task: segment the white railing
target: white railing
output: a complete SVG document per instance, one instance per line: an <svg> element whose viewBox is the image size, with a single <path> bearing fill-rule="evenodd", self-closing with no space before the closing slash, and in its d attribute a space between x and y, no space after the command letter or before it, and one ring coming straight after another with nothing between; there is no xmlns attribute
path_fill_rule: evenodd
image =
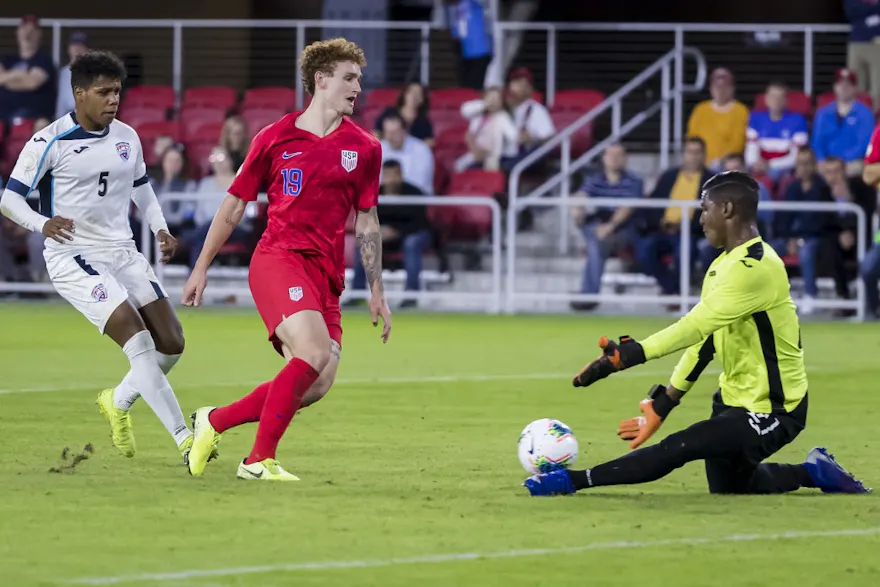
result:
<svg viewBox="0 0 880 587"><path fill-rule="evenodd" d="M700 204L699 200L688 201L639 198L613 198L553 197L519 203L521 207L559 207L565 210L575 206L597 208L617 208L621 207L659 209L674 207L682 208L680 232L681 245L679 260L679 295L653 295L583 294L540 292L518 292L516 285L516 233L508 233L507 238L508 253L506 267L506 313L513 314L517 312L517 302L553 301L620 302L655 305L661 303L678 304L681 312L685 313L689 307L699 301L699 297L690 295L691 285L691 217L683 211L698 208ZM819 212L837 213L842 211L855 213L858 222L856 240L858 261L863 260L868 226L867 216L860 207L851 203L799 202L771 202L760 202L759 210ZM857 300L816 300L814 306L818 308L835 308L855 309L859 321L864 319L865 303L864 283L857 279ZM516 214L512 207L508 214Z"/></svg>
<svg viewBox="0 0 880 587"><path fill-rule="evenodd" d="M699 91L706 82L707 70L705 58L699 50L691 47L684 47L671 50L610 96L601 104L586 113L515 165L510 174L508 191L510 204L507 222L508 233L515 230L519 208L522 201L533 201L557 186L561 186L561 194L564 199L570 197L570 176L584 167L595 157L611 144L618 141L659 111L661 116L660 139L660 167L666 169L669 165L670 143L670 100L684 92ZM612 118L611 135L594 145L577 159L571 163L571 137L584 126L591 123L610 109ZM523 198L519 197L520 179L523 172L558 147L561 147L561 170ZM621 118L622 104L624 99L657 74L661 72L661 95L659 100L623 124ZM671 82L673 64L677 73L683 70L684 55L692 55L697 61L696 81L690 86L676 76L674 87ZM569 225L563 216L559 238L559 253L566 253L569 234ZM560 208L561 215L566 215L566 209Z"/></svg>

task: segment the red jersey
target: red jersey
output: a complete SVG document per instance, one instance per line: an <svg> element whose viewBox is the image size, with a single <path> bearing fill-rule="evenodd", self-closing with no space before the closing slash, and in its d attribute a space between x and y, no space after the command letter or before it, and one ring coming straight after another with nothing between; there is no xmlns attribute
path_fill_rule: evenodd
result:
<svg viewBox="0 0 880 587"><path fill-rule="evenodd" d="M380 141L345 116L336 130L322 138L294 125L302 111L287 115L262 130L253 140L244 163L228 191L232 195L249 202L257 199L259 193L266 190L269 201L267 227L258 246L297 252L305 255L321 257L321 263L329 277L338 278L344 273L344 230L352 209L364 210L377 206L382 155Z"/></svg>
<svg viewBox="0 0 880 587"><path fill-rule="evenodd" d="M865 156L864 164L871 164L880 163L880 124L878 124L873 131Z"/></svg>

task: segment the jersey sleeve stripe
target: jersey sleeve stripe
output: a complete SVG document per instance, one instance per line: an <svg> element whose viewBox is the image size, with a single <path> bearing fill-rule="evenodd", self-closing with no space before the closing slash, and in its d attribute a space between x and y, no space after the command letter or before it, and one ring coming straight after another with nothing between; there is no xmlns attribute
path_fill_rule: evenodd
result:
<svg viewBox="0 0 880 587"><path fill-rule="evenodd" d="M48 170L38 184L39 196L39 209L41 214L50 218L54 216L54 177L51 170Z"/></svg>
<svg viewBox="0 0 880 587"><path fill-rule="evenodd" d="M6 187L8 189L24 197L27 197L29 191L29 187L25 184L14 178L10 178Z"/></svg>
<svg viewBox="0 0 880 587"><path fill-rule="evenodd" d="M48 143L41 157L34 176L34 177L38 179L46 158L53 144L57 141L71 134L81 128L78 125L52 138ZM38 181L35 181L30 187L25 197L28 195L37 187ZM43 198L41 193L41 203Z"/></svg>
<svg viewBox="0 0 880 587"><path fill-rule="evenodd" d="M696 382L705 369L711 362L714 357L715 352L714 341L714 334L710 334L701 347L698 354L698 360L691 371L686 377L685 380L689 382Z"/></svg>
<svg viewBox="0 0 880 587"><path fill-rule="evenodd" d="M771 406L773 412L785 412L785 396L780 373L774 331L766 310L753 314L766 366Z"/></svg>
<svg viewBox="0 0 880 587"><path fill-rule="evenodd" d="M149 182L149 177L146 173L144 176L138 179L133 182L133 187L136 188Z"/></svg>

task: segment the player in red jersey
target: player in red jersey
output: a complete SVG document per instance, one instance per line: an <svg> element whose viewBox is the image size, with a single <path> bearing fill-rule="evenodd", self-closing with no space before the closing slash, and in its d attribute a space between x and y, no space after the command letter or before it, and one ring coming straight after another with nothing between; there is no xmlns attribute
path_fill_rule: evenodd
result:
<svg viewBox="0 0 880 587"><path fill-rule="evenodd" d="M262 130L254 139L245 160L209 230L203 250L184 289L183 301L185 305L199 306L207 282L206 270L243 215L248 202L256 200L260 191L269 192L268 224L251 260L249 276L250 290L276 350L289 361L277 376L238 401L221 408L203 407L193 413L194 438L188 466L192 475L202 475L210 454L225 430L249 422L259 422L255 443L249 456L238 466L238 478L269 480L297 480L275 460L277 445L298 408L319 400L332 386L338 365L342 334L339 298L343 290L345 225L353 207L357 210L356 235L371 290L370 310L374 327L383 318L382 341L387 342L391 329L391 314L385 300L382 280L380 227L376 209L382 156L380 142L348 118L360 91L361 69L366 63L362 49L345 39L336 39L310 44L302 54L301 71L306 89L314 98L305 111L292 113Z"/></svg>
<svg viewBox="0 0 880 587"><path fill-rule="evenodd" d="M873 132L865 155L863 171L862 177L864 182L870 185L876 185L880 180L880 123L875 128Z"/></svg>

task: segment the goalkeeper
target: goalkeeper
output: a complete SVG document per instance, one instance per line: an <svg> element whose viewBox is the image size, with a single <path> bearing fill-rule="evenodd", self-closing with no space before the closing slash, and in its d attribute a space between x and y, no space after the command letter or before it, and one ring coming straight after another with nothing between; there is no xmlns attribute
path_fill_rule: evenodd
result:
<svg viewBox="0 0 880 587"><path fill-rule="evenodd" d="M574 387L587 387L614 373L686 348L667 386L655 385L639 406L643 416L622 422L617 434L637 451L584 471L560 470L526 479L525 486L535 496L566 494L593 487L643 483L660 479L688 462L704 459L709 492L728 494L778 494L808 486L832 493L865 493L870 491L838 464L824 448L813 448L802 465L761 462L795 439L807 424L808 396L798 318L784 265L774 250L761 239L756 226L758 184L742 172L726 172L714 176L703 185L700 222L710 244L724 250L708 269L702 288L701 300L689 313L673 325L639 342L623 336L618 343L602 337L599 343L603 353L574 378ZM717 353L722 364L719 390L714 394L711 418L674 433L653 445L639 449L659 428Z"/></svg>

